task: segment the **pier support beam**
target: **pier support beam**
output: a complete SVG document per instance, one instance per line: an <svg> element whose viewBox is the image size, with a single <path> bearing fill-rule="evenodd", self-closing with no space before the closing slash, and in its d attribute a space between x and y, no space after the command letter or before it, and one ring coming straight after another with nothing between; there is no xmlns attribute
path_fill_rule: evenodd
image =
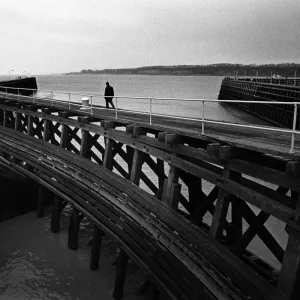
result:
<svg viewBox="0 0 300 300"><path fill-rule="evenodd" d="M99 263L101 247L102 239L104 235L103 231L98 228L98 226L94 225L93 234L92 246L91 253L90 264L90 268L91 270L95 270L99 268Z"/></svg>
<svg viewBox="0 0 300 300"><path fill-rule="evenodd" d="M115 279L113 297L117 300L122 299L123 295L125 279L126 279L126 275L128 262L129 256L125 253L123 249L120 249L120 251L119 255L117 259L116 266L116 275Z"/></svg>
<svg viewBox="0 0 300 300"><path fill-rule="evenodd" d="M61 213L66 204L66 203L61 200L56 196L55 196L53 200L52 209L51 227L51 231L54 233L58 233L60 230L60 219Z"/></svg>
<svg viewBox="0 0 300 300"><path fill-rule="evenodd" d="M223 236L224 225L225 223L230 201L229 200L229 193L221 188L219 188L218 197L216 205L215 214L214 212L212 223L210 230L210 234L213 238L217 240L221 240ZM225 169L223 171L223 176L229 178L231 174L231 170Z"/></svg>
<svg viewBox="0 0 300 300"><path fill-rule="evenodd" d="M82 129L81 132L82 136L81 141L80 151L80 155L86 158L90 158L90 150L88 141L89 133L88 131Z"/></svg>
<svg viewBox="0 0 300 300"><path fill-rule="evenodd" d="M170 165L168 177L164 182L164 185L162 197L162 201L166 203L169 206L174 209L177 209L179 204L181 189L181 184L178 183L180 172L180 170L176 167L172 165ZM159 139L162 141L164 139L166 144L167 144L171 147L173 147L177 145L180 141L180 137L178 135L172 134L167 134L163 133L159 135Z"/></svg>
<svg viewBox="0 0 300 300"><path fill-rule="evenodd" d="M70 216L70 220L68 232L68 247L73 250L76 250L78 246L79 232L80 227L80 223L83 217L77 209L73 208L72 212Z"/></svg>
<svg viewBox="0 0 300 300"><path fill-rule="evenodd" d="M21 129L21 113L16 112L15 115L15 128L14 126L15 131L20 131Z"/></svg>
<svg viewBox="0 0 300 300"><path fill-rule="evenodd" d="M65 124L62 124L61 134L60 147L65 149L65 147L66 149L69 141L69 126Z"/></svg>
<svg viewBox="0 0 300 300"><path fill-rule="evenodd" d="M8 127L8 111L4 110L3 111L3 127Z"/></svg>

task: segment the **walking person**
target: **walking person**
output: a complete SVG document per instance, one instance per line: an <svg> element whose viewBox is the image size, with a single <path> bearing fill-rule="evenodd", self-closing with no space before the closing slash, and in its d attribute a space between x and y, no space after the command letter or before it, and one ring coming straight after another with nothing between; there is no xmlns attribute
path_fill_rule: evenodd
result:
<svg viewBox="0 0 300 300"><path fill-rule="evenodd" d="M105 93L104 92L104 97L106 101L106 108L109 108L109 104L111 104L112 108L115 109L115 107L113 103L114 90L112 86L109 85L109 82L106 82Z"/></svg>

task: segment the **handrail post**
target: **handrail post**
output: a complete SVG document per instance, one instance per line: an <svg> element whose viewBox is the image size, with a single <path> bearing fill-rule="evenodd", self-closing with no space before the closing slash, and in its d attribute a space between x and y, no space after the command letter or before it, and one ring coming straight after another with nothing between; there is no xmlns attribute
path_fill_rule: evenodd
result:
<svg viewBox="0 0 300 300"><path fill-rule="evenodd" d="M292 135L291 142L291 146L290 153L293 153L294 151L295 135L296 126L297 120L297 103L294 104L294 109L293 124Z"/></svg>
<svg viewBox="0 0 300 300"><path fill-rule="evenodd" d="M54 106L53 97L53 91L51 91L51 96L52 102L52 106Z"/></svg>
<svg viewBox="0 0 300 300"><path fill-rule="evenodd" d="M204 100L202 100L202 134L204 134Z"/></svg>
<svg viewBox="0 0 300 300"><path fill-rule="evenodd" d="M91 114L93 114L93 96L92 95L90 96L91 102Z"/></svg>
<svg viewBox="0 0 300 300"><path fill-rule="evenodd" d="M118 97L116 97L116 102L115 115L116 120L118 117Z"/></svg>
<svg viewBox="0 0 300 300"><path fill-rule="evenodd" d="M150 125L152 125L152 98L149 98L150 102Z"/></svg>
<svg viewBox="0 0 300 300"><path fill-rule="evenodd" d="M5 89L6 97L7 100L7 95L8 97L7 92L7 86Z"/></svg>
<svg viewBox="0 0 300 300"><path fill-rule="evenodd" d="M71 97L71 93L68 93L69 101L69 110L71 107L70 103Z"/></svg>
<svg viewBox="0 0 300 300"><path fill-rule="evenodd" d="M20 100L20 89L19 88L17 89L18 93L18 103Z"/></svg>

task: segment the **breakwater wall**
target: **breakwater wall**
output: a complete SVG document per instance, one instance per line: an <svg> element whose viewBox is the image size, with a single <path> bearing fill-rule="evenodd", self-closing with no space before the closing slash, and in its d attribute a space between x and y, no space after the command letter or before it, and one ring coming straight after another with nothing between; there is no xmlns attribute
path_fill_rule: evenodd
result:
<svg viewBox="0 0 300 300"><path fill-rule="evenodd" d="M260 81L253 78L235 79L237 78L224 78L220 90L218 98L220 100L241 100L240 103L233 103L227 104L234 106L271 124L279 127L292 128L294 111L294 106L286 104L278 104L278 105L254 103L243 103L243 100L254 101L268 101L272 102L276 101L281 102L300 102L300 87L296 85L282 85L282 84ZM297 123L296 128L300 129L300 112L298 108Z"/></svg>
<svg viewBox="0 0 300 300"><path fill-rule="evenodd" d="M0 82L0 91L16 94L24 95L28 95L32 94L36 89L37 91L37 85L36 78L34 77L28 77L26 78L19 78L11 80L5 81ZM24 90L19 90L19 93L16 88L28 89L28 91ZM13 89L5 88L7 87L11 87Z"/></svg>

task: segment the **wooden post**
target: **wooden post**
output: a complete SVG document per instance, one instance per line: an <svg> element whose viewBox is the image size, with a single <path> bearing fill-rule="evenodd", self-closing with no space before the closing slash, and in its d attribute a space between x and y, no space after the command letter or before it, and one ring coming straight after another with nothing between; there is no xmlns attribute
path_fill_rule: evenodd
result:
<svg viewBox="0 0 300 300"><path fill-rule="evenodd" d="M69 129L68 125L64 124L62 124L61 134L60 147L62 148L66 148L69 140Z"/></svg>
<svg viewBox="0 0 300 300"><path fill-rule="evenodd" d="M51 227L51 231L54 233L58 233L60 230L60 219L61 213L66 203L65 203L56 196L55 196L53 200L52 209Z"/></svg>
<svg viewBox="0 0 300 300"><path fill-rule="evenodd" d="M130 180L137 185L139 185L140 178L141 176L142 166L144 162L144 152L141 151L137 149L134 149L133 159L132 161L132 165L130 173ZM137 126L133 128L133 133L135 136L144 134L143 128Z"/></svg>
<svg viewBox="0 0 300 300"><path fill-rule="evenodd" d="M286 225L286 230L289 236L287 245L282 264L281 271L279 277L277 286L280 291L287 295L286 299L295 300L299 300L300 290L300 232L296 229ZM300 194L297 192L297 205L296 210L300 212ZM294 196L295 192L292 192L293 196Z"/></svg>
<svg viewBox="0 0 300 300"><path fill-rule="evenodd" d="M128 180L130 177L130 173L131 173L133 157L134 153L134 149L130 146L126 145L127 158L128 168ZM126 133L131 134L133 133L133 127L135 126L131 125L127 125L126 128Z"/></svg>
<svg viewBox="0 0 300 300"><path fill-rule="evenodd" d="M162 201L166 203L166 204L174 209L177 209L180 197L181 188L181 184L178 183L179 175L179 169L174 166L170 165L169 174L167 179L165 179L163 193L162 197Z"/></svg>
<svg viewBox="0 0 300 300"><path fill-rule="evenodd" d="M234 244L239 241L242 236L243 232L243 227L242 218L241 207L239 206L239 202L240 200L234 196L232 196L231 199L231 219L229 235L229 242L230 244Z"/></svg>
<svg viewBox="0 0 300 300"><path fill-rule="evenodd" d="M141 173L142 167L144 160L144 153L136 149L134 151L132 166L130 174L130 180L136 184L136 185L140 185L139 184Z"/></svg>
<svg viewBox="0 0 300 300"><path fill-rule="evenodd" d="M51 139L51 131L50 127L51 125L51 121L46 119L44 119L44 124L43 139L46 143L47 142Z"/></svg>
<svg viewBox="0 0 300 300"><path fill-rule="evenodd" d="M72 212L70 216L70 220L68 234L68 247L73 250L76 250L78 246L79 232L80 227L80 223L83 217L77 209L73 208Z"/></svg>
<svg viewBox="0 0 300 300"><path fill-rule="evenodd" d="M163 188L164 184L165 177L164 166L164 161L160 159L157 159L158 178L158 183L159 189Z"/></svg>
<svg viewBox="0 0 300 300"><path fill-rule="evenodd" d="M105 146L105 150L103 160L103 167L104 165L107 169L112 170L113 168L113 150L115 143L114 139L106 138ZM114 128L114 122L108 121L102 121L101 124L102 127L104 127L105 131L110 130L108 129Z"/></svg>
<svg viewBox="0 0 300 300"><path fill-rule="evenodd" d="M106 143L104 156L103 161L103 166L110 170L114 169L113 168L113 148L115 144L115 141L112 139L110 139L108 138Z"/></svg>
<svg viewBox="0 0 300 300"><path fill-rule="evenodd" d="M7 127L8 125L8 111L4 110L3 111L3 127Z"/></svg>
<svg viewBox="0 0 300 300"><path fill-rule="evenodd" d="M15 115L16 113L15 118L15 131L20 131L21 129L21 113L16 112Z"/></svg>
<svg viewBox="0 0 300 300"><path fill-rule="evenodd" d="M30 136L34 136L33 120L33 117L32 116L28 116L28 120L27 127L28 125L27 130L27 134Z"/></svg>
<svg viewBox="0 0 300 300"><path fill-rule="evenodd" d="M202 179L191 174L186 173L185 175L187 178L186 182L185 182L188 188L189 197L190 211L191 213L195 211L200 201L204 201L203 197L202 184Z"/></svg>
<svg viewBox="0 0 300 300"><path fill-rule="evenodd" d="M86 158L88 158L90 155L90 151L88 142L89 132L85 130L82 129L81 131L82 135L81 142L80 151L80 155Z"/></svg>
<svg viewBox="0 0 300 300"><path fill-rule="evenodd" d="M101 247L102 238L104 235L104 234L95 224L94 226L93 233L93 237L91 253L90 264L90 268L91 270L95 270L99 268L99 263Z"/></svg>
<svg viewBox="0 0 300 300"><path fill-rule="evenodd" d="M224 226L226 219L227 214L229 205L229 193L224 190L221 188L219 188L218 197L215 212L213 216L213 219L210 231L211 236L217 240L221 240L223 236L223 232ZM228 177L230 177L230 170L226 169L224 169L223 174L223 176Z"/></svg>
<svg viewBox="0 0 300 300"><path fill-rule="evenodd" d="M117 300L122 299L123 295L125 279L126 279L126 275L128 262L129 257L128 256L124 251L123 249L120 249L120 251L119 255L117 259L116 266L116 273L114 287L113 297Z"/></svg>

